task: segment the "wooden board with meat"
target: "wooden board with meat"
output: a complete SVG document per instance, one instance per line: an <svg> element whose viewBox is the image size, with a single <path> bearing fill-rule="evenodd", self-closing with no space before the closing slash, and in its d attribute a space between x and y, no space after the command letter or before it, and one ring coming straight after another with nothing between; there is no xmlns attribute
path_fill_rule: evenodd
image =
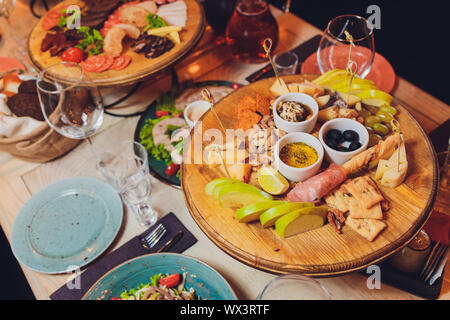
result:
<svg viewBox="0 0 450 320"><path fill-rule="evenodd" d="M411 115L391 96L375 87L371 81L356 78L350 83L346 71L334 70L319 77L312 75L295 75L261 80L239 89L216 104L213 112L207 112L191 131L189 144L185 144L183 162L181 168L181 184L187 206L194 220L210 239L223 250L235 258L253 267L275 273L301 273L314 276L329 276L357 271L386 258L406 244L419 232L431 213L437 190L437 167L433 148L427 136ZM226 130L226 136L222 136L222 125ZM360 89L354 89L351 84L357 84Z"/></svg>
<svg viewBox="0 0 450 320"><path fill-rule="evenodd" d="M28 42L28 53L33 64L39 71L51 65L63 61L80 63L91 79L99 86L128 85L145 79L167 68L187 55L198 42L206 26L203 8L194 0L174 0L160 1L138 0L129 2L89 0L66 0L52 8L37 24L31 32ZM103 1L103 10L94 9L102 6Z"/></svg>

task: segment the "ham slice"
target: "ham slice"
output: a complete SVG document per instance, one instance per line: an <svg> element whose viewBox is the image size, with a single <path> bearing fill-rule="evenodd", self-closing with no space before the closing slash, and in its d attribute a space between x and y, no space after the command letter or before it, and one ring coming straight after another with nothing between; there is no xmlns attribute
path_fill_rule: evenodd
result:
<svg viewBox="0 0 450 320"><path fill-rule="evenodd" d="M346 171L340 166L332 163L329 168L322 172L297 185L288 193L287 197L290 201L295 202L317 202L324 196L330 192L335 188L345 181L346 177Z"/></svg>

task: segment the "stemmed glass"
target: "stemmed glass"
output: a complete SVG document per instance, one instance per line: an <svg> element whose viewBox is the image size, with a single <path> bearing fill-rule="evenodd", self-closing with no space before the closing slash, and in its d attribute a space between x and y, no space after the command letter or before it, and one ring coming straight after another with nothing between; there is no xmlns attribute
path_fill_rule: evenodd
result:
<svg viewBox="0 0 450 320"><path fill-rule="evenodd" d="M41 71L38 76L36 81L41 108L44 116L49 125L60 134L66 137L74 139L86 139L92 145L89 137L95 133L101 126L103 119L103 113L104 109L101 95L97 87L86 75L80 65L68 62L61 62L50 66Z"/></svg>
<svg viewBox="0 0 450 320"><path fill-rule="evenodd" d="M349 67L361 78L365 78L371 70L375 55L375 49L373 32L373 28L370 22L362 17L354 15L343 15L337 17L330 21L322 36L317 53L317 59L320 70L323 73L336 69L346 69ZM350 34L353 39L353 47L347 37L346 31ZM351 62L349 63L349 57Z"/></svg>

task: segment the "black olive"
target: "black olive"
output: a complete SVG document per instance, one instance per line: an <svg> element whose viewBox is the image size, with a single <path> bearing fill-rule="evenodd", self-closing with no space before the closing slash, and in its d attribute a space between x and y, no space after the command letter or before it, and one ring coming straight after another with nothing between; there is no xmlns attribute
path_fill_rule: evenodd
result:
<svg viewBox="0 0 450 320"><path fill-rule="evenodd" d="M335 149L338 147L338 141L334 140L336 139L331 138L327 138L326 143L330 148Z"/></svg>
<svg viewBox="0 0 450 320"><path fill-rule="evenodd" d="M349 151L353 151L358 149L362 147L360 146L362 146L360 142L356 141L353 141L349 146Z"/></svg>
<svg viewBox="0 0 450 320"><path fill-rule="evenodd" d="M339 142L341 139L342 135L340 131L335 129L333 129L327 132L326 138L329 139L329 138L334 139L334 140Z"/></svg>
<svg viewBox="0 0 450 320"><path fill-rule="evenodd" d="M359 140L359 136L358 133L352 130L347 130L343 132L343 136L346 141L357 141Z"/></svg>
<svg viewBox="0 0 450 320"><path fill-rule="evenodd" d="M343 146L339 146L337 150L343 152L349 152L349 149Z"/></svg>

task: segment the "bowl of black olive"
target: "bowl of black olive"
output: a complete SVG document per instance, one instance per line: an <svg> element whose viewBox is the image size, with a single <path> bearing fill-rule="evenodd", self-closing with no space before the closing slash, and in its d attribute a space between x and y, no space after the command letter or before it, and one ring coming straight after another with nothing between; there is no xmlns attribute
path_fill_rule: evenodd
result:
<svg viewBox="0 0 450 320"><path fill-rule="evenodd" d="M319 132L319 139L324 148L327 161L341 165L368 148L369 134L366 128L359 122L351 119L341 118L326 121L322 126Z"/></svg>

